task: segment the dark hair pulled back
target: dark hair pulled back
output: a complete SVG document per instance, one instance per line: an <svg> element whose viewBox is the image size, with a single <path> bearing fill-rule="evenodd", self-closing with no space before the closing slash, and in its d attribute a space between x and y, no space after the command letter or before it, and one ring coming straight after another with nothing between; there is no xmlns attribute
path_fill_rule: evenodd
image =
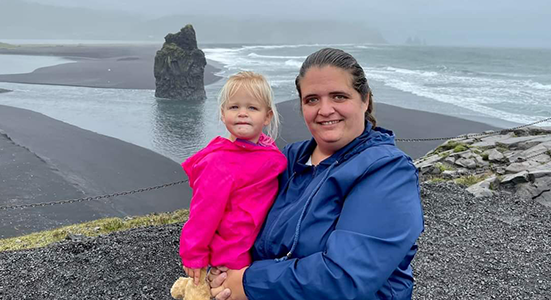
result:
<svg viewBox="0 0 551 300"><path fill-rule="evenodd" d="M365 114L365 119L371 123L373 127L376 127L376 120L373 114L373 97L372 92L369 86L363 69L352 55L340 49L328 48L324 48L309 55L303 63L299 72L299 74L296 78L295 83L301 103L302 101L300 82L310 68L315 67L321 68L327 66L331 66L339 68L349 72L352 76L352 86L360 95L363 102L368 101L368 108Z"/></svg>

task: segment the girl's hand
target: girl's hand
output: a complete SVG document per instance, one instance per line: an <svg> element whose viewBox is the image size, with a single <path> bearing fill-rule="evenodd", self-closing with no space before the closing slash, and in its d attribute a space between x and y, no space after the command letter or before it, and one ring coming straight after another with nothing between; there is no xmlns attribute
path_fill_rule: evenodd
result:
<svg viewBox="0 0 551 300"><path fill-rule="evenodd" d="M199 284L201 269L196 269L184 267L185 272L187 275L189 277L194 279L194 284L197 285Z"/></svg>
<svg viewBox="0 0 551 300"><path fill-rule="evenodd" d="M228 267L212 267L207 275L207 281L211 288L211 293L213 297L217 300L226 300L230 298L231 293L230 289L224 287L224 283L227 277Z"/></svg>

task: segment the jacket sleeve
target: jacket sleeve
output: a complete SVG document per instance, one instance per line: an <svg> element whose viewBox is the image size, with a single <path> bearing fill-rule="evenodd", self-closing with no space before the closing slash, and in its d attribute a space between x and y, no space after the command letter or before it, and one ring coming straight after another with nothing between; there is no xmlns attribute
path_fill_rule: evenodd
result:
<svg viewBox="0 0 551 300"><path fill-rule="evenodd" d="M183 265L190 268L199 268L206 267L210 261L210 255L209 245L223 217L233 186L233 181L230 173L225 171L219 163L219 161L204 161L194 167L195 176L189 178L194 178L192 183L189 184L193 186L193 194L190 206L190 216L188 220L184 225L181 232L179 253L182 260Z"/></svg>
<svg viewBox="0 0 551 300"><path fill-rule="evenodd" d="M246 294L249 300L275 299L373 299L380 288L405 258L423 229L423 220L418 185L417 171L406 156L382 158L372 164L346 197L336 228L330 235L325 246L325 251L316 253L300 258L294 258L280 262L269 260L256 261L246 270L243 281Z"/></svg>

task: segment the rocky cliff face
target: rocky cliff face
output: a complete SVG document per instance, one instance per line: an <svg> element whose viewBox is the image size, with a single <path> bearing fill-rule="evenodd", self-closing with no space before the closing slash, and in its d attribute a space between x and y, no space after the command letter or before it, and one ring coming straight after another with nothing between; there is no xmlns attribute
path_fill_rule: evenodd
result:
<svg viewBox="0 0 551 300"><path fill-rule="evenodd" d="M156 79L156 87L155 96L161 98L184 100L193 100L206 98L206 94L204 88L204 70L206 63L205 55L201 50L197 48L197 44L195 32L192 26L188 24L176 34L168 34L165 38L165 42L161 50L157 51L155 59L154 71L154 75Z"/></svg>
<svg viewBox="0 0 551 300"><path fill-rule="evenodd" d="M551 208L551 128L526 127L503 133L491 133L485 136L452 140L448 141L430 153L415 162L423 181L452 181L467 186L467 190L477 197L492 196L499 191L515 195L522 198L531 199Z"/></svg>

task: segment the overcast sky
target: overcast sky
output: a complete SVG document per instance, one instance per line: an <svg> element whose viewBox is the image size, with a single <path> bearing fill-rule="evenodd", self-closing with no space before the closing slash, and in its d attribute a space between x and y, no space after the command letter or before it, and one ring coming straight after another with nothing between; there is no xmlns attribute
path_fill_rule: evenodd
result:
<svg viewBox="0 0 551 300"><path fill-rule="evenodd" d="M551 0L456 0L388 0L384 1L364 0L235 0L202 0L198 1L180 0L64 0L26 0L44 4L122 11L139 14L151 18L177 14L200 15L231 15L237 18L243 16L256 16L273 19L326 20L347 20L364 22L380 32L390 43L402 43L409 37L418 37L433 45L521 46L534 47L551 47Z"/></svg>

